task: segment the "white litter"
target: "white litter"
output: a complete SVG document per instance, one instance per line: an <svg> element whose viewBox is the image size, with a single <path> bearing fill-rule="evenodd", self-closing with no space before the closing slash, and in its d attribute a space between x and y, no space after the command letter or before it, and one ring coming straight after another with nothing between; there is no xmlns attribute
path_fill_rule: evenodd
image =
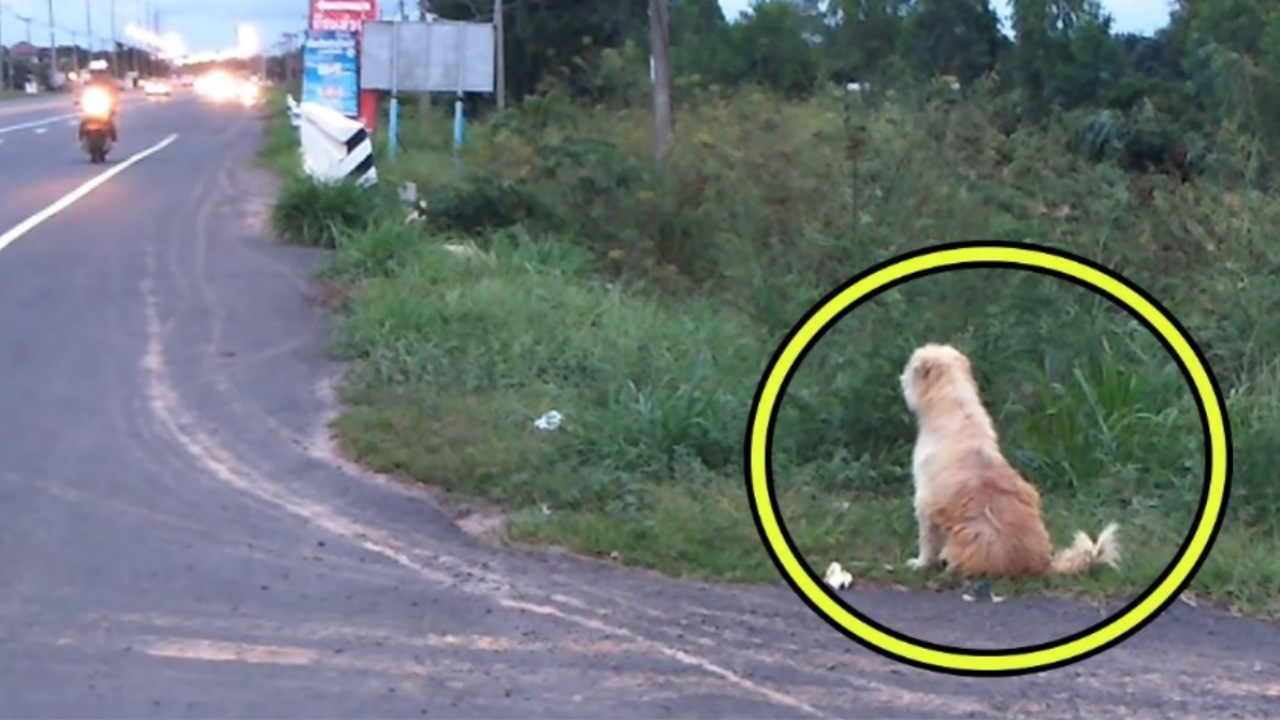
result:
<svg viewBox="0 0 1280 720"><path fill-rule="evenodd" d="M472 244L444 243L443 248L455 256L467 258L479 256L479 250Z"/></svg>
<svg viewBox="0 0 1280 720"><path fill-rule="evenodd" d="M844 589L848 587L852 584L853 578L851 574L842 568L839 563L833 561L828 567L824 575L824 581L832 588L838 590Z"/></svg>
<svg viewBox="0 0 1280 720"><path fill-rule="evenodd" d="M402 204L409 206L414 206L418 204L419 196L418 186L412 182L406 182L401 186L399 198Z"/></svg>
<svg viewBox="0 0 1280 720"><path fill-rule="evenodd" d="M534 421L534 427L541 432L552 432L562 425L563 417L558 411L553 410L546 413Z"/></svg>

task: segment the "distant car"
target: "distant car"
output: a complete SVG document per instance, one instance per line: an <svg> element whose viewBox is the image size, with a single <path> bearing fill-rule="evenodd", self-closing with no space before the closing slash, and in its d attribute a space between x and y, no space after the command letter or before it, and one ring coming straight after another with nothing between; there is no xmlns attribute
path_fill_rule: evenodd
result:
<svg viewBox="0 0 1280 720"><path fill-rule="evenodd" d="M171 96L173 92L173 88L167 81L158 79L150 79L143 82L143 86L144 94L148 96Z"/></svg>

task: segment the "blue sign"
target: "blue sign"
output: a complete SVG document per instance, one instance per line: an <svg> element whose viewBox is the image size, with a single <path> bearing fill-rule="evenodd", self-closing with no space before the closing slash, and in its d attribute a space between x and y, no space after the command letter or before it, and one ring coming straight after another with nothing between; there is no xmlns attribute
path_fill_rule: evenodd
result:
<svg viewBox="0 0 1280 720"><path fill-rule="evenodd" d="M350 117L357 117L359 109L359 59L356 32L334 30L323 31L308 31L303 50L303 72L302 101L325 105Z"/></svg>

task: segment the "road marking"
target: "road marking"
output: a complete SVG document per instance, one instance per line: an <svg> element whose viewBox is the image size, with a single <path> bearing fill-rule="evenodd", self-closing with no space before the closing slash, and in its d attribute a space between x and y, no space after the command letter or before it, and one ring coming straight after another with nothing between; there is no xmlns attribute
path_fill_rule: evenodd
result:
<svg viewBox="0 0 1280 720"><path fill-rule="evenodd" d="M155 656L179 659L215 661L235 661L254 664L312 665L322 657L317 650L307 648L227 642L199 639L171 638L151 643L143 648L143 652Z"/></svg>
<svg viewBox="0 0 1280 720"><path fill-rule="evenodd" d="M40 128L46 125L78 117L78 113L71 113L19 124L5 127L0 127L0 134L4 134L27 129Z"/></svg>
<svg viewBox="0 0 1280 720"><path fill-rule="evenodd" d="M5 248L34 228L51 218L128 168L165 148L177 139L178 134L172 134L160 142L135 154L87 181L50 205L29 217L11 229L0 235L0 251Z"/></svg>

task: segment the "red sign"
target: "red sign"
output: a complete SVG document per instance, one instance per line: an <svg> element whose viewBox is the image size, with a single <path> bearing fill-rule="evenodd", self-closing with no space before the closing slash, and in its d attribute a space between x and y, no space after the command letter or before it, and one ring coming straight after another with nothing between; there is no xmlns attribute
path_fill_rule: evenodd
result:
<svg viewBox="0 0 1280 720"><path fill-rule="evenodd" d="M377 0L311 0L310 9L310 30L331 30L350 31L359 34L362 28L362 23L367 20L375 20L379 18Z"/></svg>

